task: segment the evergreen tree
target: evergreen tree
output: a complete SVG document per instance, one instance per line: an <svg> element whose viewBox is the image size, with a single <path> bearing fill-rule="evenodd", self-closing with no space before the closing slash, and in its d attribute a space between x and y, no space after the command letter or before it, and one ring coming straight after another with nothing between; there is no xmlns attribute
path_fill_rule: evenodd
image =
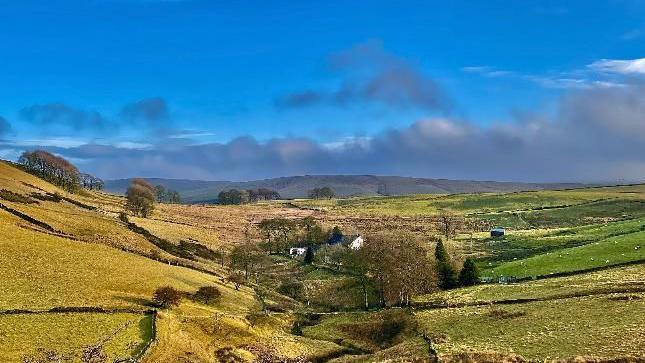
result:
<svg viewBox="0 0 645 363"><path fill-rule="evenodd" d="M469 258L465 260L462 270L459 275L459 283L463 286L471 286L477 284L479 281L479 272L476 265L472 259Z"/></svg>
<svg viewBox="0 0 645 363"><path fill-rule="evenodd" d="M435 251L435 258L436 258L438 262L448 262L449 258L448 253L441 239L437 243Z"/></svg>
<svg viewBox="0 0 645 363"><path fill-rule="evenodd" d="M454 288L458 286L457 274L453 266L448 262L439 262L438 265L439 284L442 289L450 289Z"/></svg>
<svg viewBox="0 0 645 363"><path fill-rule="evenodd" d="M310 264L313 262L314 258L314 252L312 247L310 246L308 247L307 248L306 253L304 259L304 263L309 264Z"/></svg>
<svg viewBox="0 0 645 363"><path fill-rule="evenodd" d="M435 251L435 255L437 262L437 270L439 281L439 286L443 289L449 289L454 288L458 286L457 274L455 270L450 261L448 253L441 239L437 244Z"/></svg>

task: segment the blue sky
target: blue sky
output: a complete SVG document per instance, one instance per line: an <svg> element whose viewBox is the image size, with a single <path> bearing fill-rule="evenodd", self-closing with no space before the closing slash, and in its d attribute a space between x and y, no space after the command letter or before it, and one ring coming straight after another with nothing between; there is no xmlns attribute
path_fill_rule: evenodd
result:
<svg viewBox="0 0 645 363"><path fill-rule="evenodd" d="M13 158L28 148L46 148L76 161L81 167L102 177L156 176L213 179L246 179L308 173L395 174L431 177L556 181L640 180L645 173L645 161L635 156L641 139L631 140L645 128L639 117L643 108L630 100L640 99L645 65L638 62L645 56L645 1L403 1L157 1L153 0L53 1L0 1L0 118L0 157ZM394 138L407 145L412 141L402 136L420 129L433 129L418 144L384 165L379 160ZM591 138L614 133L610 145L636 145L626 153L615 150L589 156ZM441 146L442 141L465 133L482 144L482 151L463 145L455 150ZM605 115L598 121L579 120L596 98L617 100L591 116ZM494 141L499 134L518 150L516 160L505 160L508 149L484 146ZM509 164L508 172L493 172L483 165L500 159ZM563 166L554 162L560 155L539 156L552 149L571 155ZM571 143L555 137L550 129L568 131ZM593 168L611 168L610 174L594 175ZM537 127L545 133L526 139ZM570 170L569 163L576 163L580 170ZM486 152L479 164L471 161ZM521 167L531 162L535 170ZM612 129L607 134L599 125Z"/></svg>

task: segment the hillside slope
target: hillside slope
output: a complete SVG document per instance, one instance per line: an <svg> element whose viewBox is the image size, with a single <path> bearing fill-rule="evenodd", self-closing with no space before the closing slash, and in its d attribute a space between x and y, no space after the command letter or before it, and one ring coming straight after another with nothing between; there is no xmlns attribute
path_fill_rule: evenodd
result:
<svg viewBox="0 0 645 363"><path fill-rule="evenodd" d="M101 346L108 361L126 361L145 353L145 363L171 363L183 361L218 362L215 353L221 350L226 353L234 346L232 353L252 359L253 355L245 347L252 345L271 346L277 354L288 356L309 356L333 354L340 348L335 344L289 335L292 316L254 318L253 324L248 320L261 310L252 288L243 286L238 289L224 278L217 262L199 259L194 261L173 255L135 231L117 217L122 209L124 198L107 194L86 191L70 194L5 162L0 162L0 278L3 282L0 297L0 362L45 361L55 354L62 361L79 362L84 349L90 346ZM162 286L171 286L186 294L179 307L151 313L153 291ZM206 305L191 296L202 286L215 286L222 293L217 302ZM160 205L154 216L161 219L170 219ZM173 229L180 234L183 230L177 223ZM145 350L153 339L155 344ZM133 218L135 224L143 219Z"/></svg>
<svg viewBox="0 0 645 363"><path fill-rule="evenodd" d="M163 185L167 188L177 190L185 202L206 202L215 200L220 191L233 188L240 189L249 189L266 188L278 191L283 198L304 198L312 188L329 186L340 196L404 195L415 194L442 194L465 193L494 192L507 192L575 188L585 186L577 183L530 183L458 180L416 178L393 176L353 175L306 175L242 182L188 180L151 178L147 180L156 185ZM129 179L107 180L105 187L107 191L123 194L129 183Z"/></svg>

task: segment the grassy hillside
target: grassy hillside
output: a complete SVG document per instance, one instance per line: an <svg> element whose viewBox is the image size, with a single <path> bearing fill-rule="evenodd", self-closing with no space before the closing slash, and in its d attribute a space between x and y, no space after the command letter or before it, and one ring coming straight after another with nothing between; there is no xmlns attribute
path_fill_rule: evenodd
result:
<svg viewBox="0 0 645 363"><path fill-rule="evenodd" d="M423 329L437 341L436 347L441 355L449 356L456 353L471 350L482 352L496 352L508 354L519 354L525 358L539 360L580 356L620 357L629 356L643 356L642 346L645 311L644 294L639 294L632 298L612 297L588 297L574 298L555 301L541 301L524 304L499 307L469 307L422 311L416 314Z"/></svg>
<svg viewBox="0 0 645 363"><path fill-rule="evenodd" d="M254 358L252 351L268 346L279 356L321 355L332 354L339 349L334 343L318 342L289 335L290 315L264 323L259 304L251 288L243 287L239 290L218 276L153 260L167 257L174 261L180 260L158 248L141 235L132 231L116 217L122 209L124 199L100 193L69 194L6 163L0 163L0 190L7 191L0 195L0 203L8 209L0 209L0 235L10 237L0 239L0 278L3 282L0 298L0 357L3 362L18 362L25 356L36 357L46 351L56 351L58 355L78 361L84 346L102 344L109 360L125 359L137 355L151 338L151 316L147 314L153 291L160 286L170 285L190 295L202 286L216 286L222 295L216 304L205 306L187 297L179 308L159 313L157 320L157 342L146 356L146 362L176 362L197 357L204 362L217 362L215 351L232 347L234 353L249 360ZM156 232L174 242L182 239L197 238L211 244L205 237L209 230L193 228L162 229ZM155 215L160 221L150 223L153 231L156 223L164 225L175 216L160 206ZM226 333L214 337L213 328ZM36 198L33 193L58 198ZM145 221L133 219L137 223L148 226Z"/></svg>
<svg viewBox="0 0 645 363"><path fill-rule="evenodd" d="M642 279L645 274L645 264L601 271L585 274L512 285L489 284L435 293L417 298L411 316L404 309L375 313L358 312L318 316L312 324L303 329L304 335L313 338L338 342L342 345L355 350L355 355L337 361L380 361L408 355L419 357L429 348L423 337L427 339L443 361L497 361L527 359L541 361L578 356L615 357L645 357L640 343L645 333L643 317L645 310L645 286ZM406 347L402 352L396 348Z"/></svg>
<svg viewBox="0 0 645 363"><path fill-rule="evenodd" d="M482 360L498 361L516 354L539 360L586 355L607 357L644 356L639 343L644 338L645 276L642 242L645 238L645 185L553 191L350 198L346 199L277 201L238 206L158 205L149 218L130 217L126 224L117 217L124 207L124 197L100 192L69 193L0 161L0 237L0 269L0 278L3 282L0 298L0 361L15 362L50 349L76 362L87 345L101 344L110 361L138 356L153 337L153 318L156 326L155 344L145 354L144 362L284 361L288 359L345 362L429 359L429 351L436 351L444 361ZM357 278L337 267L310 265L282 256L266 256L262 269L238 290L224 276L229 273L218 261L201 258L190 260L175 253L180 243L188 241L225 253L248 239L259 242L263 237L255 226L265 218L282 217L296 221L311 215L326 228L338 225L347 233L373 233L398 230L428 240L438 234L437 216L444 211L508 228L504 238L490 238L486 230L471 234L464 230L447 243L457 269L464 255L475 257L484 277L512 276L521 277L566 273L574 275L512 284L486 284L414 297L413 309L391 309L363 312L364 296ZM167 284L186 293L180 306L162 310L154 317L150 314L152 291ZM190 296L201 286L216 286L223 296L208 306ZM373 307L378 297L372 285L366 293ZM626 261L635 265L611 268ZM298 285L296 292L282 288Z"/></svg>

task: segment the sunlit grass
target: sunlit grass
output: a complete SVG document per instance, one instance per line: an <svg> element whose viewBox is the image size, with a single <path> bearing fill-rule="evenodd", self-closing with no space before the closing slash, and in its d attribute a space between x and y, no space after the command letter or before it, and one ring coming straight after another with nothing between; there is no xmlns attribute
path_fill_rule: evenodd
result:
<svg viewBox="0 0 645 363"><path fill-rule="evenodd" d="M416 315L423 329L431 336L441 337L437 346L440 353L445 354L471 350L516 353L530 359L562 358L583 355L591 355L599 357L645 356L641 346L645 338L645 295L641 294L630 300L617 300L606 297L592 297L528 303L524 304L495 307L502 310L509 317L498 317L492 314L490 307L473 307L442 309L416 312Z"/></svg>
<svg viewBox="0 0 645 363"><path fill-rule="evenodd" d="M93 344L103 343L104 351L110 360L129 358L140 351L144 343L150 339L150 330L151 326L150 317L139 314L120 313L114 314L82 313L50 313L46 314L28 314L6 315L0 316L0 362L17 362L26 356L34 356L39 348L54 351L63 356L76 357L75 362L79 360L83 347Z"/></svg>

